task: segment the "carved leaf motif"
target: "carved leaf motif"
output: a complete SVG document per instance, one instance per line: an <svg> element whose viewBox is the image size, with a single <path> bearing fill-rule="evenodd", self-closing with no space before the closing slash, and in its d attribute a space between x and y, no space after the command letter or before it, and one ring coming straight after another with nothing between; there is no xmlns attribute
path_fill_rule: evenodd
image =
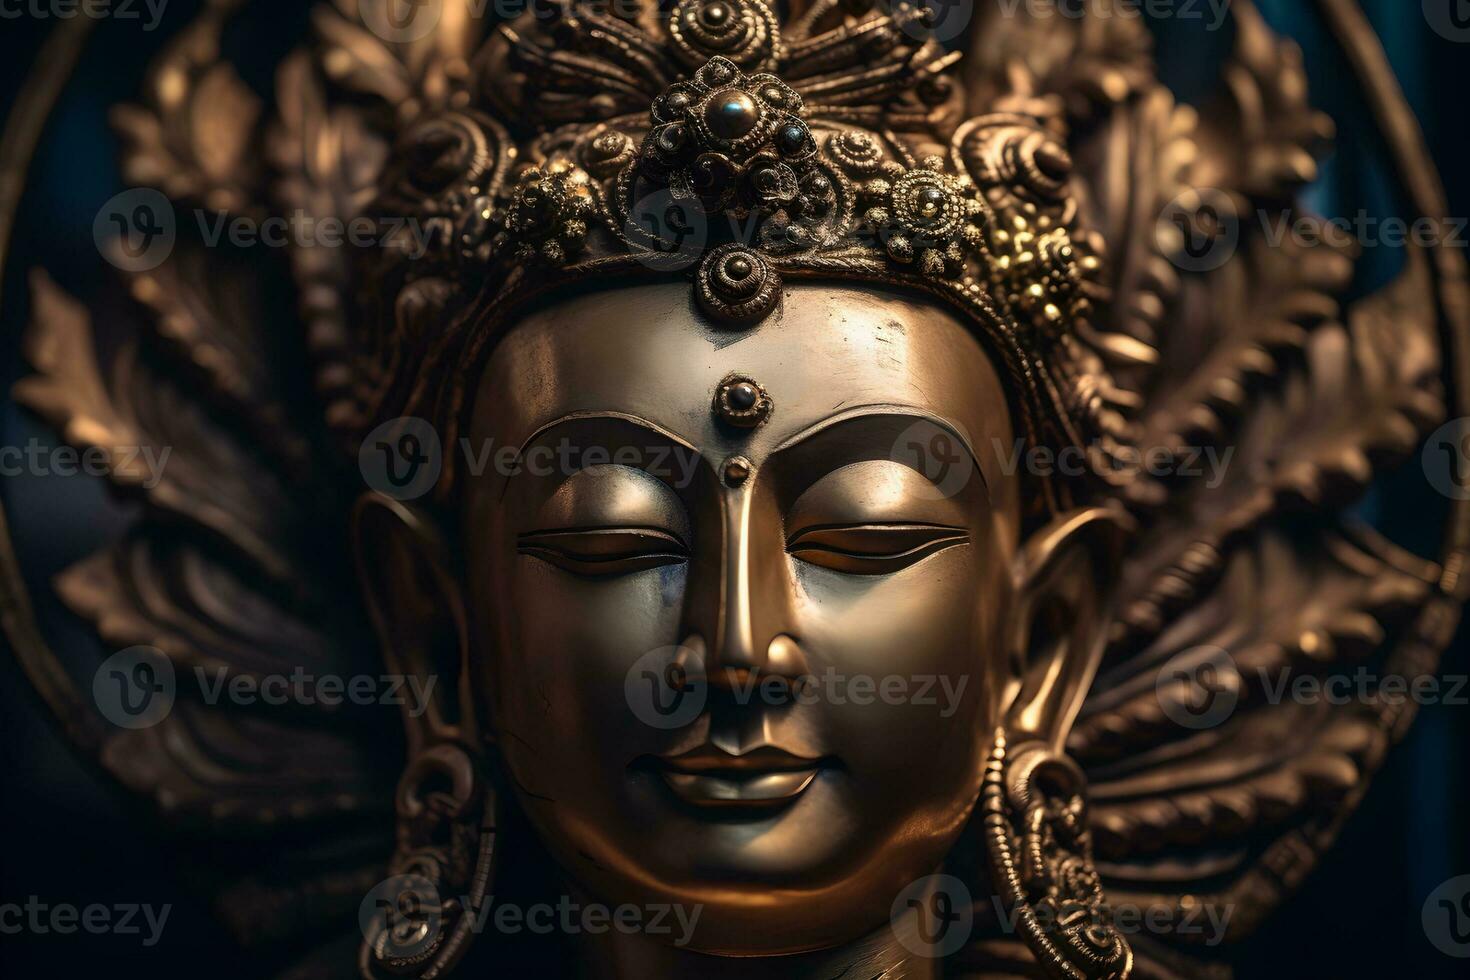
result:
<svg viewBox="0 0 1470 980"><path fill-rule="evenodd" d="M1080 122L1111 106L1119 105L1155 86L1152 36L1134 6L1122 0L1095 0L1087 5L1086 16L1066 16L1061 5L1020 2L978 5L965 72L972 108L987 106L1010 87L1004 78L1018 64L1038 80L1037 94L1060 98L1070 118Z"/></svg>
<svg viewBox="0 0 1470 980"><path fill-rule="evenodd" d="M36 319L47 327L30 332L26 353L39 372L16 383L14 398L51 422L69 443L101 449L111 458L110 476L120 487L140 493L152 507L212 534L274 578L304 592L310 589L290 551L292 516L297 513L283 484L175 384L157 373L131 344L118 348L105 374L94 345L88 312L39 273L34 278Z"/></svg>
<svg viewBox="0 0 1470 980"><path fill-rule="evenodd" d="M406 65L390 51L387 45L375 34L326 7L317 7L313 13L313 24L325 43L319 61L327 76L335 83L352 92L375 96L390 105L399 105L409 99L413 92L413 80Z"/></svg>
<svg viewBox="0 0 1470 980"><path fill-rule="evenodd" d="M1414 707L1368 694L1347 704L1301 703L1280 689L1294 680L1350 675L1359 667L1412 679L1429 669L1424 651L1454 618L1436 588L1442 569L1409 556L1364 528L1345 530L1340 516L1386 467L1404 458L1446 413L1429 256L1410 248L1404 272L1388 286L1343 309L1338 298L1350 285L1355 247L1319 231L1317 244L1290 234L1294 195L1316 174L1314 156L1331 129L1308 105L1299 55L1268 31L1250 3L1236 3L1237 49L1226 65L1220 89L1198 118L1165 93L1145 91L1113 105L1082 132L1073 155L1088 187L1083 207L1106 238L1115 273L1112 325L1158 349L1158 364L1119 374L1142 396L1133 420L1133 445L1174 451L1166 472L1141 477L1121 494L1141 525L1124 566L1120 620L1101 674L1068 746L1089 771L1099 862L1111 898L1184 920L1205 905L1234 908L1230 939L1247 934L1305 875L1361 795ZM1175 196L1206 193L1228 201L1240 221L1240 244L1222 268L1201 274L1168 266L1159 215ZM1198 694L1200 663L1221 657L1240 703L1222 724L1191 729L1165 709L1166 699Z"/></svg>
<svg viewBox="0 0 1470 980"><path fill-rule="evenodd" d="M372 130L356 109L329 105L323 82L306 53L298 52L283 63L278 73L278 118L268 133L266 153L280 175L273 193L286 210L315 218L336 217L347 222L359 216L373 193L387 156L387 139ZM292 249L289 257L296 281L305 343L314 363L316 388L325 402L324 417L329 426L344 427L356 419L346 308L349 272L343 249L309 247Z"/></svg>
<svg viewBox="0 0 1470 980"><path fill-rule="evenodd" d="M93 626L106 649L151 645L170 658L178 695L166 718L147 729L102 729L97 762L123 785L156 807L171 828L205 841L212 885L224 890L229 928L244 942L271 943L349 923L365 888L382 876L377 864L392 846L384 830L400 754L396 704L374 709L332 703L331 697L279 707L260 695L273 689L264 678L296 678L308 692L318 678L374 675L382 668L356 659L371 647L360 639L363 618L350 591L335 590L352 579L332 564L341 549L313 549L298 520L311 501L327 502L331 495L288 492L266 464L238 441L253 430L241 412L255 393L274 392L284 376L262 374L261 334L227 322L230 291L197 284L177 292L179 269L166 266L152 274L166 295L143 295L164 318L181 320L101 353L95 346L89 312L39 272L34 278L34 325L27 352L39 373L16 384L15 397L49 419L76 446L100 446L111 454L114 481L145 499L143 518L120 541L65 570L55 580L59 597ZM157 340L201 370L192 388L152 369ZM168 454L158 472L131 458L130 446ZM251 841L268 828L273 834L267 860ZM227 692L238 682L257 695L239 700ZM225 427L212 413L235 418Z"/></svg>
<svg viewBox="0 0 1470 980"><path fill-rule="evenodd" d="M1331 130L1309 106L1298 53L1271 34L1248 0L1235 0L1237 49L1202 117L1178 103L1155 79L1149 34L1139 19L1091 5L1086 18L1040 17L990 4L977 17L967 94L944 90L938 74L954 57L903 39L894 20L820 0L792 16L780 50L757 51L805 96L814 115L879 129L900 157L912 149L889 133L938 131L968 94L970 115L992 111L1001 92L1046 114L1064 108L1083 212L1107 246L1110 277L1099 291L1098 353L1121 367L1109 432L1144 447L1233 449L1219 482L1182 474L1135 480L1123 499L1142 524L1125 569L1123 623L1070 746L1090 771L1100 865L1114 898L1180 915L1208 900L1249 910L1231 924L1243 933L1301 878L1356 800L1413 706L1300 704L1270 696L1267 678L1336 674L1362 664L1411 676L1427 671L1455 613L1433 587L1442 571L1340 521L1337 514L1444 414L1429 262L1414 250L1403 276L1342 314L1337 299L1351 272L1346 251L1265 244L1253 231L1223 270L1183 276L1165 260L1156 231L1161 206L1184 191L1219 190L1245 214L1280 211L1315 173L1314 149ZM333 503L345 488L322 485L325 519L300 483L304 425L251 312L186 254L135 283L134 294L159 321L151 334L98 354L85 310L39 277L30 355L38 370L16 393L79 445L173 450L157 485L140 461L113 451L116 481L145 498L145 525L59 577L61 596L111 643L160 647L182 673L219 668L247 678L301 663L347 672L361 617L340 570L319 560L342 549ZM225 211L260 205L346 220L365 212L397 133L424 114L483 98L531 128L637 113L678 75L657 36L664 29L652 4L628 23L591 11L572 47L520 28L502 32L485 59L472 57L482 26L459 0L434 5L442 27L417 41L392 45L365 28L358 0L315 11L316 44L282 64L277 120L261 141L256 100L218 55L220 29L235 0L218 0L182 35L151 80L144 106L120 110L129 179ZM234 829L360 813L386 800L383 729L338 716L219 710L190 690L164 725L108 740L103 763L181 822ZM342 250L292 249L302 328L329 424L350 431L382 365L351 363L349 272ZM1185 651L1218 647L1240 672L1241 705L1223 726L1186 728L1160 707L1161 672ZM266 936L289 927L278 912L322 895L360 894L361 878L349 871L285 885L252 877L235 889L242 931ZM449 284L424 278L391 315L431 327ZM317 863L364 868L356 850ZM157 369L168 354L186 361L189 373Z"/></svg>
<svg viewBox="0 0 1470 980"><path fill-rule="evenodd" d="M1125 569L1120 644L1135 630L1146 634L1162 627L1170 611L1189 604L1200 584L1218 569L1220 556L1232 539L1275 510L1344 506L1364 489L1378 466L1407 455L1444 410L1434 366L1436 346L1421 315L1394 321L1394 340L1386 346L1383 310L1417 292L1414 269L1379 296L1355 307L1350 328L1337 323L1331 292L1345 285L1348 268L1330 256L1291 255L1296 249L1256 247L1247 259L1253 271L1232 267L1220 273L1220 286L1192 308L1219 310L1230 329L1213 340L1201 330L1190 334L1190 351L1166 350L1160 377L1178 379L1151 403L1140 426L1143 447L1186 447L1180 457L1199 471L1193 480L1170 476L1154 495L1136 494L1136 499L1163 500ZM1304 281L1280 281L1282 272Z"/></svg>
<svg viewBox="0 0 1470 980"><path fill-rule="evenodd" d="M1199 170L1193 175L1197 186L1239 193L1257 201L1281 203L1318 176L1316 157L1327 145L1335 132L1331 119L1310 107L1300 47L1272 33L1253 4L1231 5L1236 35L1235 53L1223 70L1222 87L1215 99L1202 107L1200 137L1202 151Z"/></svg>
<svg viewBox="0 0 1470 980"><path fill-rule="evenodd" d="M1166 312L1180 288L1180 272L1162 253L1157 232L1159 216L1167 204L1187 188L1188 169L1198 153L1193 139L1198 119L1192 108L1178 105L1168 91L1156 85L1134 101L1110 109L1094 128L1077 137L1071 150L1079 168L1089 179L1079 187L1087 226L1096 229L1108 246L1109 290L1115 301L1108 305L1108 328L1154 348L1160 343ZM1138 391L1157 369L1151 362L1139 371L1115 364L1119 377Z"/></svg>
<svg viewBox="0 0 1470 980"><path fill-rule="evenodd" d="M251 443L272 456L280 469L298 483L307 481L315 465L310 452L310 435L291 419L286 402L293 373L281 364L300 362L298 338L277 332L260 287L270 281L269 264L258 251L238 257L191 243L181 243L157 269L132 275L131 295L150 311L149 327L187 368L197 373L222 417L236 421Z"/></svg>
<svg viewBox="0 0 1470 980"><path fill-rule="evenodd" d="M229 63L220 60L219 43L224 24L238 0L217 0L171 44L150 72L144 105L118 105L111 117L124 142L123 175L129 184L156 187L175 201L196 203L207 208L227 212L257 212L262 205L260 160L254 151L262 109L261 101L241 80Z"/></svg>
<svg viewBox="0 0 1470 980"><path fill-rule="evenodd" d="M1331 823L1379 763L1389 741L1380 706L1358 700L1298 699L1302 683L1337 676L1350 683L1358 666L1372 666L1375 677L1391 671L1380 654L1400 639L1431 596L1438 569L1430 563L1411 558L1366 529L1306 537L1280 519L1232 551L1219 582L1143 651L1103 673L1068 746L1088 770L1101 871L1115 900L1157 905L1166 914L1181 914L1178 895L1197 895L1206 884L1249 911L1231 926L1242 935L1271 902L1256 892L1259 859L1284 835L1307 825ZM1230 713L1218 724L1190 727L1164 705L1209 704L1200 665L1221 672L1208 680Z"/></svg>

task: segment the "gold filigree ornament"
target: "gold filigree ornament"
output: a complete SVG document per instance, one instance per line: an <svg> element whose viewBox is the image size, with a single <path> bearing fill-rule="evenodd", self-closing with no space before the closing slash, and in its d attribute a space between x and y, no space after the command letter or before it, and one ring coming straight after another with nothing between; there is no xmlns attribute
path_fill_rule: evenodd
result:
<svg viewBox="0 0 1470 980"><path fill-rule="evenodd" d="M146 643L181 670L223 666L241 674L359 672L368 613L345 558L357 482L345 478L370 432L401 416L425 420L445 446L458 446L488 351L532 304L561 293L650 280L688 285L692 318L710 332L780 330L783 290L798 280L865 285L941 303L975 333L1003 377L1026 449L1078 450L1081 466L1021 475L1027 527L1085 503L1129 514L1103 662L1063 746L994 744L979 813L994 890L1022 924L1018 940L996 927L955 958L964 967L1099 978L1208 972L1188 930L1124 940L1107 922L1107 899L1170 923L1205 905L1232 907L1225 948L1267 919L1331 844L1415 710L1413 701L1304 705L1267 698L1257 679L1282 668L1319 675L1370 662L1380 676L1431 676L1465 598L1470 503L1455 498L1438 553L1419 559L1353 518L1352 504L1448 417L1470 415L1470 296L1460 252L1411 242L1392 282L1352 297L1353 250L1328 239L1271 246L1246 223L1214 269L1186 261L1196 223L1160 219L1209 200L1216 215L1290 215L1332 127L1308 103L1300 53L1270 30L1250 0L1230 4L1234 32L1208 114L1180 104L1156 74L1147 28L1103 0L1072 19L985 3L949 46L934 40L927 6L842 0L681 0L671 5L550 0L500 23L455 0L427 0L435 25L420 38L382 39L349 0L316 5L309 36L277 67L273 109L264 113L225 59L221 39L238 3L215 0L165 50L139 103L117 113L127 179L224 217L292 215L395 229L364 249L292 244L281 261L248 265L182 242L164 262L127 273L126 308L86 308L38 271L17 398L78 446L172 453L156 481L116 458L112 480L142 506L135 525L55 578L59 598L114 648ZM7 632L27 674L84 752L173 826L222 843L279 834L274 877L217 847L218 906L241 941L299 950L335 937L392 859L394 908L441 892L442 938L401 920L370 929L358 961L369 976L437 976L467 950L475 903L492 891L497 778L469 748L487 741L434 715L432 733L344 725L326 710L220 712L187 695L159 725L133 730L105 724L42 635L7 542L0 570ZM1410 218L1443 216L1444 196L1372 31L1352 0L1314 0L1359 74ZM1160 706L1202 649L1238 670L1234 713L1208 729ZM755 366L704 403L734 439L758 441L790 402ZM447 509L465 480L455 452L422 507ZM683 211L677 227L644 228L640 206L651 198ZM726 492L751 490L751 462L739 456L725 468ZM1234 465L1195 476L1199 452L1231 448ZM93 317L140 329L97 344ZM408 760L397 791L383 759Z"/></svg>

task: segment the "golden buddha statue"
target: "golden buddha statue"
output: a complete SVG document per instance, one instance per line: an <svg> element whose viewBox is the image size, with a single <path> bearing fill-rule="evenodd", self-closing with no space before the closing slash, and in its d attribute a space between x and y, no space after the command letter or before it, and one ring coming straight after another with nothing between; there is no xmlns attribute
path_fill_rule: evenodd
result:
<svg viewBox="0 0 1470 980"><path fill-rule="evenodd" d="M128 181L224 219L363 222L384 233L360 247L309 241L246 262L181 230L165 261L119 259L145 322L121 344L93 345L90 313L39 275L22 401L84 445L173 447L156 484L115 473L146 505L127 537L58 578L59 595L115 649L148 646L181 681L171 711L148 726L75 721L106 769L192 833L279 835L291 872L222 884L222 915L255 942L310 949L291 976L508 976L537 963L592 977L1173 977L1226 975L1221 950L1259 924L1331 843L1413 706L1279 702L1260 688L1268 670L1321 676L1368 660L1427 675L1458 614L1467 512L1459 508L1439 562L1420 561L1344 515L1383 465L1410 456L1464 394L1465 284L1459 255L1413 247L1399 279L1343 304L1354 255L1346 242L1268 243L1248 215L1289 213L1331 128L1308 104L1300 60L1244 0L1232 4L1235 42L1208 113L1179 104L1156 78L1144 25L1099 9L1073 18L984 4L962 33L943 34L943 9L857 0L549 0L501 22L459 1L321 3L309 38L278 67L274 108L265 112L219 53L234 3L211 3L160 60L143 101L117 111ZM210 704L182 679L218 666L234 676L385 673L425 695L400 717ZM1398 92L1353 4L1320 0L1366 85L1416 209L1443 210ZM630 915L570 936L505 936L495 912L547 892Z"/></svg>

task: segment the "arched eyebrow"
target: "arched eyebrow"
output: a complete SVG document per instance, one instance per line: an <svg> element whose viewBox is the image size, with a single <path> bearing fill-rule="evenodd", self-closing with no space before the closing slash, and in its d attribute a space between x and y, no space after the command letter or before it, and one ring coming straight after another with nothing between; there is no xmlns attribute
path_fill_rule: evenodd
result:
<svg viewBox="0 0 1470 980"><path fill-rule="evenodd" d="M774 448L770 454L772 458L796 448L838 426L864 417L888 417L929 423L953 437L968 456L988 495L990 490L990 482L975 450L969 439L956 424L928 410L906 404L874 404L854 407L820 420L790 436Z"/></svg>
<svg viewBox="0 0 1470 980"><path fill-rule="evenodd" d="M510 486L511 480L523 470L524 457L529 448L561 428L599 422L614 422L628 425L647 433L649 437L670 443L678 450L689 453L696 462L703 458L703 454L689 442L671 431L647 419L631 414L608 410L603 411L593 410L570 413L552 420L535 429L517 448L511 472L505 476L499 495L502 499Z"/></svg>

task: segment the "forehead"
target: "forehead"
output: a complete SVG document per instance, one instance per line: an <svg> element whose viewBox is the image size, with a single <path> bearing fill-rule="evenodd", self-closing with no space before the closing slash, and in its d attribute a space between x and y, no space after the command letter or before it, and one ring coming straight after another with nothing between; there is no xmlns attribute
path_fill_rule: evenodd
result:
<svg viewBox="0 0 1470 980"><path fill-rule="evenodd" d="M512 328L490 356L476 400L471 437L515 447L546 424L576 413L611 412L635 416L670 432L712 458L739 452L754 460L823 421L865 406L900 406L947 421L970 441L988 477L1001 446L1009 453L1012 429L1004 388L987 353L956 316L936 304L889 293L805 283L788 286L779 310L751 330L734 330L713 324L696 309L687 283L659 283L580 295L532 312ZM717 421L711 407L720 382L733 374L749 377L765 388L774 406L769 421L754 431L733 430Z"/></svg>

